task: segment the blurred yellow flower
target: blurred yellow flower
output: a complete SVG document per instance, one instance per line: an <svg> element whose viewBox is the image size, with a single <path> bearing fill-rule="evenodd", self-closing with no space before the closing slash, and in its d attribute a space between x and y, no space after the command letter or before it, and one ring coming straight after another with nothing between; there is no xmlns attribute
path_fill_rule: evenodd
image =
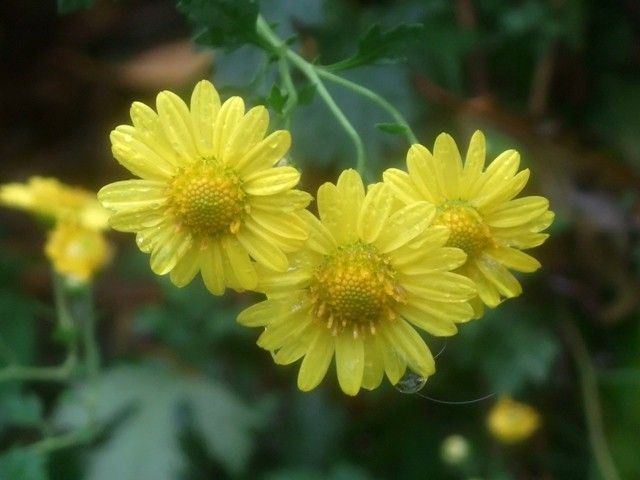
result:
<svg viewBox="0 0 640 480"><path fill-rule="evenodd" d="M298 387L304 391L312 390L322 381L335 354L338 382L347 395L356 395L361 388L373 389L379 386L385 373L392 384L396 384L408 368L425 379L435 372L434 358L414 326L436 335L454 335L457 330L455 323L470 320L474 312L467 301L476 295L473 281L449 271L464 263L466 256L461 250L444 246L448 237L446 228L429 226L436 213L434 207L426 202L417 202L399 209L388 187L381 183L370 186L366 196L361 177L353 170L347 170L340 175L337 185L326 183L319 188L317 197L320 220L308 211L304 212L310 228L310 237L304 249L291 256L291 267L284 273L260 268L257 290L265 293L268 299L241 312L237 320L245 326L266 327L256 343L272 353L277 364L291 364L304 356L298 375Z"/></svg>
<svg viewBox="0 0 640 480"><path fill-rule="evenodd" d="M504 443L510 444L519 442L528 438L540 427L540 416L534 408L526 404L518 402L509 397L501 397L492 408L488 415L487 422L488 428L495 438Z"/></svg>
<svg viewBox="0 0 640 480"><path fill-rule="evenodd" d="M286 271L289 265L286 254L301 248L308 236L307 226L298 213L310 203L311 195L294 189L300 178L299 172L291 166L274 167L284 156L290 145L290 134L286 131L277 131L264 138L269 119L267 110L261 105L246 112L241 97L232 97L221 105L218 93L209 81L200 81L194 89L189 107L173 92L163 91L157 97L157 112L137 101L130 107L133 126L121 125L111 132L112 152L117 160L140 179L115 182L102 188L98 196L103 205L115 212L110 218L110 225L116 230L135 233L139 248L150 255L151 269L158 275L170 274L171 281L178 286L187 285L200 271L209 292L221 295L227 286L239 291L256 287L258 279L254 262L277 271Z"/></svg>
<svg viewBox="0 0 640 480"><path fill-rule="evenodd" d="M42 216L54 221L69 221L77 223L91 229L100 230L108 227L109 212L100 205L94 193L78 188L66 185L53 178L35 176L30 178L27 183L11 183L0 186L0 204L24 210L39 216Z"/></svg>
<svg viewBox="0 0 640 480"><path fill-rule="evenodd" d="M476 282L479 297L473 303L478 318L483 312L483 303L491 307L497 306L503 299L518 296L522 291L521 285L508 269L531 273L540 267L541 263L521 250L540 246L549 235L541 232L552 223L554 216L545 197L531 196L514 199L524 188L529 178L528 168L518 172L520 157L517 151L509 150L502 153L485 168L485 137L477 130L472 137L464 164L453 137L443 133L437 137L432 153L422 145L414 144L409 150L407 156L408 173L397 169L389 169L384 174L384 180L391 188L399 200L406 204L424 200L437 207L434 223L447 226L451 231L447 245L461 248L468 254L467 262L457 271Z"/></svg>
<svg viewBox="0 0 640 480"><path fill-rule="evenodd" d="M71 280L79 283L83 283L91 280L95 273L103 267L109 259L109 245L101 232L84 227L76 223L70 223L60 222L49 233L45 248L45 252L57 272Z"/></svg>

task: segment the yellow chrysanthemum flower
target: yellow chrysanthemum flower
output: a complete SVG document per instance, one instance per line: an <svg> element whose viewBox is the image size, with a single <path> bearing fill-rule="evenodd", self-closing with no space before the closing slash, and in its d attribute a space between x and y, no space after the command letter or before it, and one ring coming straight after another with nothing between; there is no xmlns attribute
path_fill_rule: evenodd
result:
<svg viewBox="0 0 640 480"><path fill-rule="evenodd" d="M37 215L49 218L50 220L77 223L90 229L99 230L107 228L109 212L102 207L97 200L95 194L86 190L66 185L53 178L48 178L35 176L30 178L27 183L11 183L0 186L0 204L24 210Z"/></svg>
<svg viewBox="0 0 640 480"><path fill-rule="evenodd" d="M509 397L501 397L490 411L487 420L487 426L491 433L500 441L507 444L517 443L530 437L540 427L540 415L534 408L526 404L518 402Z"/></svg>
<svg viewBox="0 0 640 480"><path fill-rule="evenodd" d="M439 135L435 142L433 154L422 145L414 144L409 150L407 156L408 173L397 169L389 169L384 174L384 180L402 203L409 204L419 201L426 201L438 208L434 223L447 226L451 233L447 245L460 248L467 253L467 262L457 271L476 282L479 298L473 302L477 318L482 313L483 303L491 307L497 306L503 299L518 296L522 291L521 285L509 270L532 273L541 266L537 260L522 251L542 244L549 235L541 232L552 223L555 214L549 210L549 200L540 196L530 196L514 199L524 188L529 178L528 168L518 172L520 157L517 151L509 150L502 153L485 168L485 137L477 130L472 137L464 164L453 138L446 134Z"/></svg>
<svg viewBox="0 0 640 480"><path fill-rule="evenodd" d="M45 252L57 272L75 282L82 283L89 281L107 262L110 256L108 243L101 232L84 227L76 223L70 223L60 222L49 233L45 248Z"/></svg>
<svg viewBox="0 0 640 480"><path fill-rule="evenodd" d="M455 323L469 320L474 313L467 301L476 295L473 281L449 271L464 263L466 256L460 249L445 247L448 235L446 227L430 227L436 209L426 202L416 202L399 210L389 187L381 183L372 185L366 195L361 178L353 169L341 173L337 185L326 183L319 188L317 200L320 220L305 210L310 229L310 237L304 249L291 256L291 266L287 272L275 272L261 269L257 290L265 293L268 299L241 312L237 320L245 326L265 326L257 345L272 352L277 364L289 364L303 357L298 377L298 387L305 392L315 388L324 377L335 353L338 381L343 391L351 396L357 394L360 388L373 389L379 386L385 373L392 384L396 385L408 368L425 379L435 372L434 360L427 346L414 326L436 335L453 335L457 330Z"/></svg>
<svg viewBox="0 0 640 480"><path fill-rule="evenodd" d="M227 286L237 290L254 289L257 283L257 274L253 260L278 272L288 269L287 253L299 249L308 237L306 225L297 212L309 205L310 195L292 188L298 183L301 174L291 166L273 166L282 159L291 144L288 131L277 131L264 138L269 119L268 111L261 105L246 112L242 98L232 97L221 105L218 93L209 81L200 81L193 91L190 108L173 92L163 91L157 97L157 112L137 101L131 107L132 125L119 126L111 133L112 151L117 161L141 179L116 182L102 188L98 196L103 205L115 212L110 218L110 224L116 231L135 232L139 248L150 255L151 269L158 275L168 274L176 286L185 286L200 271L207 287L213 294L222 294Z"/></svg>

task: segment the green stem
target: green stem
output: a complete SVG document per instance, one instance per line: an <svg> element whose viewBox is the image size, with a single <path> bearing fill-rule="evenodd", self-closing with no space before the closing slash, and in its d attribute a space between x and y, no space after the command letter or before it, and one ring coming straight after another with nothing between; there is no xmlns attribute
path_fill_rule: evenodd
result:
<svg viewBox="0 0 640 480"><path fill-rule="evenodd" d="M608 447L604 431L595 370L592 364L585 344L579 330L571 320L566 319L563 326L570 349L577 367L587 424L589 439L599 470L605 480L619 480L620 478Z"/></svg>
<svg viewBox="0 0 640 480"><path fill-rule="evenodd" d="M0 370L0 383L13 380L26 381L32 381L65 382L73 373L77 364L77 356L71 351L62 365L55 367L30 367L18 365L10 365Z"/></svg>
<svg viewBox="0 0 640 480"><path fill-rule="evenodd" d="M285 120L285 128L290 130L292 112L298 101L298 94L292 79L289 64L283 54L279 59L278 63L279 67L279 72L288 95L285 105L284 105L282 113Z"/></svg>
<svg viewBox="0 0 640 480"><path fill-rule="evenodd" d="M83 288L79 309L81 314L83 347L86 359L87 370L89 378L93 378L99 373L100 363L99 353L96 342L96 325L95 314L93 306L92 286L88 285Z"/></svg>
<svg viewBox="0 0 640 480"><path fill-rule="evenodd" d="M361 138L353 126L333 99L333 98L318 75L315 67L303 58L288 48L286 44L273 31L262 16L258 16L257 23L257 32L274 51L281 59L285 58L298 68L310 81L316 88L316 90L327 106L334 115L354 144L356 151L356 167L359 173L364 176L366 163L364 145Z"/></svg>
<svg viewBox="0 0 640 480"><path fill-rule="evenodd" d="M396 122L402 125L405 129L407 139L410 144L418 143L417 138L408 123L399 111L389 102L381 96L369 89L359 84L332 73L324 68L316 67L316 70L319 75L334 83L338 84L368 99L389 113Z"/></svg>
<svg viewBox="0 0 640 480"><path fill-rule="evenodd" d="M70 447L83 444L88 443L97 435L98 431L92 427L86 427L56 436L47 438L33 444L31 447L40 453L44 454Z"/></svg>

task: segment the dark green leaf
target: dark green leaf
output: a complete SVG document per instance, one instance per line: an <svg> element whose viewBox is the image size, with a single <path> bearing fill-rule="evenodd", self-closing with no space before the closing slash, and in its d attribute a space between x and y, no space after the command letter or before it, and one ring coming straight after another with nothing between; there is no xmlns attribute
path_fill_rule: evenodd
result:
<svg viewBox="0 0 640 480"><path fill-rule="evenodd" d="M42 403L37 395L21 393L17 388L7 387L0 391L0 430L6 425L31 426L38 426L42 421Z"/></svg>
<svg viewBox="0 0 640 480"><path fill-rule="evenodd" d="M47 480L49 477L46 468L46 460L45 456L31 449L13 449L0 456L0 479L15 480Z"/></svg>
<svg viewBox="0 0 640 480"><path fill-rule="evenodd" d="M0 340L3 344L2 356L0 356L0 366L6 365L6 359L18 364L29 365L34 361L35 354L36 332L35 317L36 305L33 300L25 296L9 291L0 291Z"/></svg>
<svg viewBox="0 0 640 480"><path fill-rule="evenodd" d="M179 0L177 7L193 23L196 29L196 42L210 47L219 47L231 50L235 49L247 43L259 43L259 38L256 32L256 22L259 11L257 0Z"/></svg>
<svg viewBox="0 0 640 480"><path fill-rule="evenodd" d="M288 98L287 94L282 92L282 91L278 86L274 85L269 95L266 99L266 104L279 114L281 114Z"/></svg>
<svg viewBox="0 0 640 480"><path fill-rule="evenodd" d="M71 13L77 10L91 8L95 2L95 0L57 0L57 6L59 14L66 14Z"/></svg>
<svg viewBox="0 0 640 480"><path fill-rule="evenodd" d="M257 423L257 415L236 395L221 384L211 382L204 378L183 375L160 365L141 365L115 368L105 373L93 386L85 385L64 399L54 415L58 427L69 429L83 428L89 421L87 406L91 401L98 421L105 423L111 422L127 411L132 412L115 430L112 436L94 452L88 464L87 480L111 480L115 478L143 480L156 480L160 478L174 478L184 466L185 459L179 443L180 425L178 418L179 407L186 404L193 413L197 428L202 434L213 456L230 472L237 472L245 466L252 448L251 431Z"/></svg>
<svg viewBox="0 0 640 480"><path fill-rule="evenodd" d="M397 123L376 123L376 128L387 133L398 135L405 135L407 132L407 128L405 125Z"/></svg>
<svg viewBox="0 0 640 480"><path fill-rule="evenodd" d="M420 24L404 24L385 31L383 31L381 26L377 24L369 28L359 41L357 53L353 56L328 67L333 70L342 70L368 64L372 64L384 62L402 61L405 58L403 54L409 43L415 40L418 35L422 32L424 27Z"/></svg>

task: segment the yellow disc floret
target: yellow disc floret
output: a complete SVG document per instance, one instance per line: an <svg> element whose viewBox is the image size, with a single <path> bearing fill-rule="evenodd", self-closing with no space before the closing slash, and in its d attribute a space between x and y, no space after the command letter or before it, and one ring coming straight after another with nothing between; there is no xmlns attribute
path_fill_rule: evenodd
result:
<svg viewBox="0 0 640 480"><path fill-rule="evenodd" d="M339 247L335 254L326 257L314 273L310 287L315 317L325 323L335 336L345 329L351 329L355 338L367 333L376 334L376 323L383 319L392 319L396 317L392 307L396 302L402 302L402 293L395 279L395 272L386 257L378 253L374 246L360 242Z"/></svg>
<svg viewBox="0 0 640 480"><path fill-rule="evenodd" d="M471 206L461 203L455 203L451 202L445 204L438 209L438 214L434 221L434 224L447 226L450 230L450 234L447 246L461 248L469 257L473 257L492 245L493 241L489 227L483 221L479 213Z"/></svg>
<svg viewBox="0 0 640 480"><path fill-rule="evenodd" d="M176 218L178 222L196 236L217 236L227 232L236 233L240 227L242 218L246 209L245 194L242 189L237 175L231 170L218 165L213 161L206 160L189 167L175 178L170 185L170 200Z"/></svg>

